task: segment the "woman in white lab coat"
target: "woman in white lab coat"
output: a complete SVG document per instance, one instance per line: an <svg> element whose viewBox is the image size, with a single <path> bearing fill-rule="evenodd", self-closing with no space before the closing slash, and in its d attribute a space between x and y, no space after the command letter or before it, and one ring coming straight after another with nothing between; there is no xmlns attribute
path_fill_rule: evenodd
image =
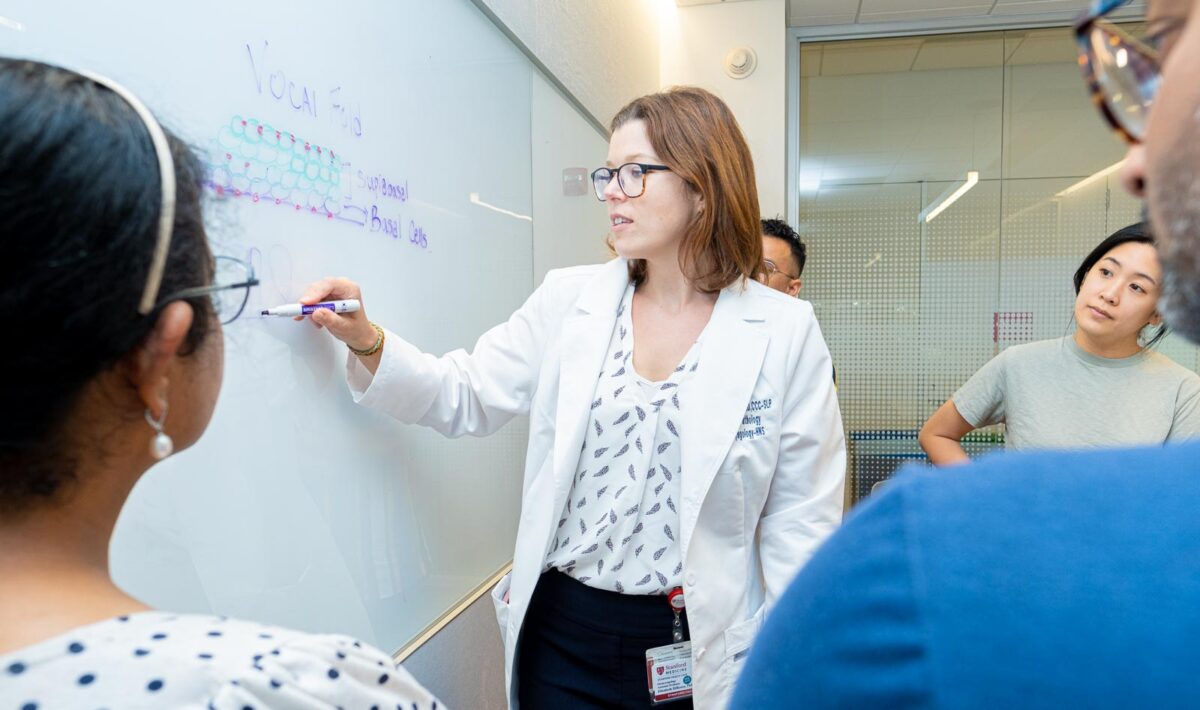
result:
<svg viewBox="0 0 1200 710"><path fill-rule="evenodd" d="M723 707L766 609L842 517L845 447L828 352L810 306L755 282L762 258L754 171L748 147L727 105L701 88L680 88L636 99L614 117L608 159L592 176L597 196L610 207L611 243L619 257L605 264L555 270L510 319L481 336L473 351L431 356L357 313L318 312L311 318L352 349L347 378L357 402L452 436L490 434L518 413L531 415L521 514L512 573L492 592L504 640L510 705L529 708L649 706L648 674L660 695L693 695L697 707ZM358 285L345 279L326 279L309 286L301 302L362 297Z"/></svg>

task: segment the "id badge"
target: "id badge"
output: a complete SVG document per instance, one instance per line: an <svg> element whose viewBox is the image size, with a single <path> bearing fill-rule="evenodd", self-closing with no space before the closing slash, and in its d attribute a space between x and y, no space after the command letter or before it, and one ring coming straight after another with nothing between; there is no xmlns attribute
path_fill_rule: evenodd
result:
<svg viewBox="0 0 1200 710"><path fill-rule="evenodd" d="M646 662L649 692L652 706L692 697L693 687L692 661L689 641L676 644L651 648L646 651Z"/></svg>

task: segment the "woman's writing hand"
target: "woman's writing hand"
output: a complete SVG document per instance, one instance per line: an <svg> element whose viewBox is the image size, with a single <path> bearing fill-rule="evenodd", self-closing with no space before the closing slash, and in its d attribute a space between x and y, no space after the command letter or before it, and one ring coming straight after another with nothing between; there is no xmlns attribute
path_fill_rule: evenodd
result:
<svg viewBox="0 0 1200 710"><path fill-rule="evenodd" d="M378 337L378 333L367 318L364 304L358 311L338 314L326 309L318 309L308 316L316 327L324 327L336 338L356 350L368 350L374 346ZM310 284L297 301L304 306L330 300L358 299L362 304L361 290L357 283L345 278L325 278ZM305 316L299 316L295 320L301 320Z"/></svg>

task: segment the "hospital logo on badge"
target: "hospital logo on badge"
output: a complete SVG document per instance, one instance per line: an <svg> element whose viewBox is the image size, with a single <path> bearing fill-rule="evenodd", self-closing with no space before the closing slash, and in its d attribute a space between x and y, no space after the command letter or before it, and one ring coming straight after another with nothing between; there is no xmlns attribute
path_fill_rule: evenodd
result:
<svg viewBox="0 0 1200 710"><path fill-rule="evenodd" d="M665 667L659 665L656 669L658 675L663 675L665 672Z"/></svg>

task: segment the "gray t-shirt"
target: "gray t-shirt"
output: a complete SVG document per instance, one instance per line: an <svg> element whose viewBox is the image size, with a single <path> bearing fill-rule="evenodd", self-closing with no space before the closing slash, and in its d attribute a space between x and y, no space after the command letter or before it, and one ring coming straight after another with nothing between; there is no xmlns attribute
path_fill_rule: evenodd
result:
<svg viewBox="0 0 1200 710"><path fill-rule="evenodd" d="M1200 376L1151 349L1127 358L1112 359L1096 356L1081 349L1071 336L1010 347L989 361L954 394L952 400L962 417L976 427L1005 422L1007 445L1012 448L1079 448L1157 444L1200 436Z"/></svg>

